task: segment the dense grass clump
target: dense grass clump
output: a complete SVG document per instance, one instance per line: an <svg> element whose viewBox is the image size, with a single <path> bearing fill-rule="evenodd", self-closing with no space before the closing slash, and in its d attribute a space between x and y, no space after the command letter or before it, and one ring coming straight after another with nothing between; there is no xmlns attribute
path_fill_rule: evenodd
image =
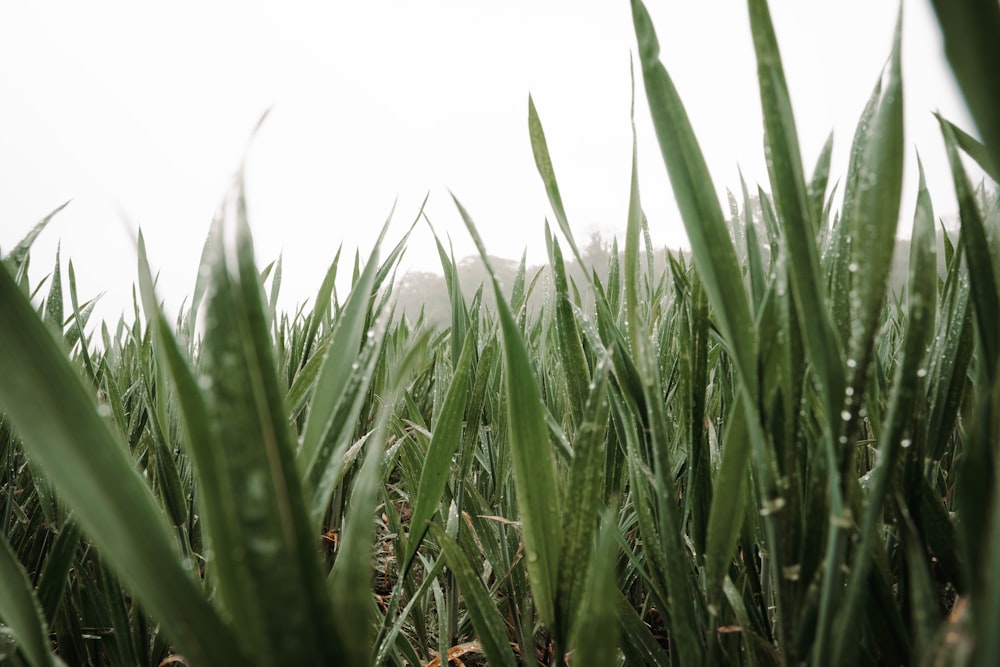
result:
<svg viewBox="0 0 1000 667"><path fill-rule="evenodd" d="M998 206L968 185L960 150L994 176L1000 160L1000 98L988 62L997 62L1000 11L994 3L937 2L952 61L986 143L941 120L961 213L961 231L938 240L932 203L922 180L916 202L901 202L903 135L899 29L886 71L859 121L840 209L829 192L829 146L809 177L804 173L775 36L765 0L749 0L770 168L769 192L744 185L725 216L645 10L636 0L637 69L693 251L655 262L634 169L623 254L614 245L604 266L588 265L570 230L538 112L529 99L529 137L561 238L546 224L547 273L519 269L506 289L499 280L469 212L455 202L487 270L486 284L462 285L456 259L438 244L451 307L446 326L398 314L391 280L407 238L382 255L385 230L367 260L354 262L352 288L344 300L335 291L339 251L310 308L291 315L276 310L282 264L256 265L240 176L212 225L193 296L175 323L162 314L141 236L134 319L95 328L70 276L67 301L59 257L45 285L28 284L28 249L46 219L0 265L0 443L3 533L0 548L0 655L16 664L364 665L521 664L587 665L1000 664L1000 492L1000 423ZM908 278L902 293L888 288L900 210L913 219ZM530 300L541 280L551 283L540 300Z"/></svg>

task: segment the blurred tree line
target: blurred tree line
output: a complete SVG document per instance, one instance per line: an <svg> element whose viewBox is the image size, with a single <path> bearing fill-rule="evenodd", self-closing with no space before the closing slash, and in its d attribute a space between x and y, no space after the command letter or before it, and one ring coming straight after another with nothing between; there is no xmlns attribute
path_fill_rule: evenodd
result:
<svg viewBox="0 0 1000 667"><path fill-rule="evenodd" d="M450 323L450 305L446 283L442 274L434 272L409 272L400 279L394 289L398 310L412 322L417 320L422 308L427 322L443 327ZM623 249L614 238L604 238L599 231L592 231L587 242L581 249L585 266L581 267L564 248L567 275L575 284L586 307L590 304L589 271L594 270L605 285L612 256L617 248L619 262L623 262ZM489 280L486 270L478 255L470 255L458 261L457 272L466 303L470 303L477 290ZM553 288L547 265L526 266L525 285L535 284L528 301L528 309L537 311ZM902 297L907 280L910 239L902 238L897 240L890 277L890 289ZM490 260L509 296L520 265L518 260L490 256ZM762 246L765 263L769 261L770 248L758 197L752 197L752 218L758 241ZM683 257L685 265L690 266L689 252L685 250L661 248L654 251L654 268L656 280L663 276L668 267L667 252ZM736 223L731 222L741 259L745 259L745 237L741 213ZM937 231L939 272L944 274L943 232L940 226ZM957 220L943 220L953 242L957 240ZM483 303L494 308L492 289L483 289Z"/></svg>

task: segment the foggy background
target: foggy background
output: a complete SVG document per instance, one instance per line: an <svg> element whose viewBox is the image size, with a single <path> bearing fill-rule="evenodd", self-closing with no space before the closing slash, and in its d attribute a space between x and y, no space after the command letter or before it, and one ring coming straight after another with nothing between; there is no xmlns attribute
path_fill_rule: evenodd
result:
<svg viewBox="0 0 1000 667"><path fill-rule="evenodd" d="M399 198L387 243L391 247L412 223L427 192L427 215L439 233L450 236L458 259L474 251L449 196L453 191L473 216L491 254L517 259L527 247L529 264L545 262L543 220L552 216L532 159L526 124L529 91L541 117L571 224L581 245L595 229L606 237L622 233L627 209L631 154L629 59L635 45L628 2L544 0L495 3L431 0L419 2L323 3L178 2L165 6L123 2L3 3L0 16L0 248L7 253L41 217L69 198L73 200L36 242L32 254L33 284L51 270L60 241L64 266L72 258L82 299L105 293L96 315L113 320L130 309L136 262L133 238L141 225L162 298L174 309L191 293L208 224L244 157L258 264L285 257L281 304L288 309L312 297L341 242L349 259L358 248L365 257L394 201ZM652 0L648 5L661 43L661 57L682 95L720 195L739 188L738 165L751 185L767 186L755 65L745 3L734 0L687 3ZM836 135L830 184L843 176L855 123L888 57L899 4L880 0L829 3L774 0L771 5L808 174L830 130ZM956 210L941 138L931 112L936 110L969 131L974 130L950 74L929 2L905 3L903 54L907 157L901 232L912 218L916 179L915 150L920 149L938 216ZM656 245L687 246L639 81L636 96L641 195ZM440 270L427 225L419 224L402 265L423 272ZM250 131L267 108L271 114L251 145ZM347 288L351 262L342 261L340 286Z"/></svg>

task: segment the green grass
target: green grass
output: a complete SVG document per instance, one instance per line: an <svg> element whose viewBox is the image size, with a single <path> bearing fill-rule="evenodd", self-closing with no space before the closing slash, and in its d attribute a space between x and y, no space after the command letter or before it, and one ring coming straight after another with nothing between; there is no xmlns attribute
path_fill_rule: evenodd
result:
<svg viewBox="0 0 1000 667"><path fill-rule="evenodd" d="M994 175L1000 156L994 126L1000 107L989 63L1000 32L995 4L937 3L950 58L985 142L940 118L957 194L962 229L939 248L934 209L921 175L916 202L901 201L903 155L901 33L887 40L888 65L859 120L839 210L832 202L829 141L812 173L806 173L767 2L749 0L769 164L769 193L742 183L725 214L645 8L631 3L637 41L633 83L643 86L662 154L691 244L691 255L653 252L633 158L625 245L594 266L572 236L538 108L528 98L528 139L557 224L540 226L550 259L545 273L520 266L508 289L499 281L474 223L475 213L454 202L487 267L487 284L465 285L452 253L438 243L451 308L446 327L398 314L392 281L408 235L384 249L386 229L366 259L354 258L350 293L338 296L339 250L310 308L278 312L281 263L259 268L249 230L241 176L228 193L210 233L190 304L173 323L162 314L151 269L157 258L140 237L134 317L112 326L89 321L93 305L77 295L72 262L37 285L28 282L31 243L58 209L3 258L0 274L0 508L0 656L15 664L158 664L182 657L187 665L260 664L426 665L446 654L468 665L712 665L999 664L1000 599L1000 353L996 336L1000 306L997 197L968 183L963 154ZM902 293L889 288L899 212L913 219L908 278ZM975 38L955 38L973 24Z"/></svg>

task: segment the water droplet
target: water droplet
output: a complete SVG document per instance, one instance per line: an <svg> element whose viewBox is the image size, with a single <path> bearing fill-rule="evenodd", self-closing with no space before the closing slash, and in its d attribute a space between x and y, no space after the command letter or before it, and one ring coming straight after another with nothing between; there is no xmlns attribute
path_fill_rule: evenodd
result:
<svg viewBox="0 0 1000 667"><path fill-rule="evenodd" d="M354 370L358 370L360 366L358 362L354 362L351 367L353 371Z"/></svg>
<svg viewBox="0 0 1000 667"><path fill-rule="evenodd" d="M533 551L529 551L527 556L527 560L532 563L534 563L538 561L538 556L537 552Z"/></svg>
<svg viewBox="0 0 1000 667"><path fill-rule="evenodd" d="M848 398L853 396L855 392L854 388L849 386L845 390L845 394Z"/></svg>
<svg viewBox="0 0 1000 667"><path fill-rule="evenodd" d="M850 368L856 368L857 364L856 360L852 358L849 358L846 363L847 367Z"/></svg>
<svg viewBox="0 0 1000 667"><path fill-rule="evenodd" d="M199 377L197 382L199 387L204 390L208 390L212 388L213 381L211 377L206 375L203 375Z"/></svg>
<svg viewBox="0 0 1000 667"><path fill-rule="evenodd" d="M854 273L858 271L859 267L857 263L855 262L851 262L848 267L848 271L852 273Z"/></svg>
<svg viewBox="0 0 1000 667"><path fill-rule="evenodd" d="M912 440L908 438L905 438L907 439L903 439L900 443L900 446L905 449L909 448L912 444Z"/></svg>
<svg viewBox="0 0 1000 667"><path fill-rule="evenodd" d="M850 421L851 417L852 416L850 411L846 410L845 410L841 412L841 418L845 421Z"/></svg>
<svg viewBox="0 0 1000 667"><path fill-rule="evenodd" d="M927 376L928 372L926 368L919 368L916 374L918 378L923 378Z"/></svg>
<svg viewBox="0 0 1000 667"><path fill-rule="evenodd" d="M112 411L110 405L106 403L99 403L97 407L97 412L99 416L104 417L108 417L112 415Z"/></svg>
<svg viewBox="0 0 1000 667"><path fill-rule="evenodd" d="M849 529L853 527L853 515L850 509L846 509L842 515L838 517L836 516L831 517L831 523L838 528Z"/></svg>
<svg viewBox="0 0 1000 667"><path fill-rule="evenodd" d="M762 503L762 506L759 512L761 516L767 516L775 513L781 510L785 506L786 502L783 497L777 497L772 499L766 500Z"/></svg>

